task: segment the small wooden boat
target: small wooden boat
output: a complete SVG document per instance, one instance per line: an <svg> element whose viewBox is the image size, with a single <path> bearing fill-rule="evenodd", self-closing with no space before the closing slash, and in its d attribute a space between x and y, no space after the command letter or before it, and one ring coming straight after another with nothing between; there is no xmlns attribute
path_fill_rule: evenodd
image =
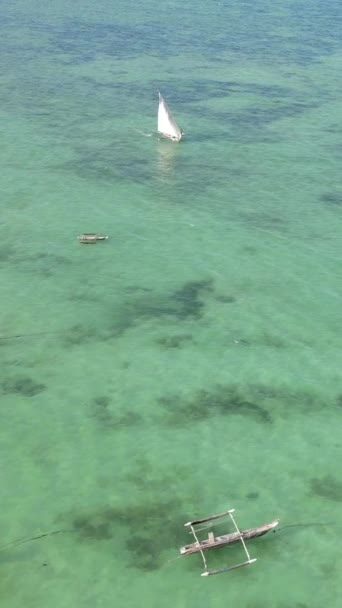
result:
<svg viewBox="0 0 342 608"><path fill-rule="evenodd" d="M252 528L240 531L233 516L235 510L233 509L221 513L183 524L189 528L195 539L195 542L185 546L180 549L180 555L185 556L200 552L206 570L200 575L207 576L217 574L255 563L256 558L252 559L246 546L245 541L264 535L278 525L279 520L277 519L265 524ZM247 558L244 562L216 570L209 570L207 564L204 551L236 543L241 542ZM197 535L199 531L207 529L213 526L208 525L195 529L198 525L220 519L227 516L234 525L235 531L231 533L217 536L211 531L208 534L208 538L200 541Z"/></svg>
<svg viewBox="0 0 342 608"><path fill-rule="evenodd" d="M85 244L95 244L98 242L96 241L101 241L105 240L109 238L108 236L104 236L96 233L83 233L77 237L80 243Z"/></svg>

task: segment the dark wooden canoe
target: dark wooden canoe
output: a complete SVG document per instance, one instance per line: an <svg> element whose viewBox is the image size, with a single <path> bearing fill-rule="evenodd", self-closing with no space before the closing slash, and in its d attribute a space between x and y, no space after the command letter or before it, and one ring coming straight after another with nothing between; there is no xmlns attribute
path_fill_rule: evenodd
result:
<svg viewBox="0 0 342 608"><path fill-rule="evenodd" d="M269 523L239 532L235 532L215 537L213 533L209 532L208 538L204 540L187 545L180 549L180 555L188 555L214 548L221 547L239 542L243 539L244 541L261 536L278 526L279 520L277 519ZM202 521L198 519L196 523L200 523Z"/></svg>

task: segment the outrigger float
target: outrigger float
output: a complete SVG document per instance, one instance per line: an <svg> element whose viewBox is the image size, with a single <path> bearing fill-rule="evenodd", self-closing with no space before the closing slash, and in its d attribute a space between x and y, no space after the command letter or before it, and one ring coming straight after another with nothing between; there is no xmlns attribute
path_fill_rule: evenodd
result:
<svg viewBox="0 0 342 608"><path fill-rule="evenodd" d="M264 535L278 525L279 521L278 519L266 524L261 525L257 527L241 531L240 530L233 516L235 509L231 509L222 513L185 523L184 526L189 528L195 539L194 543L185 546L180 549L180 556L186 556L196 553L200 553L202 557L205 569L200 576L208 576L218 574L252 564L256 562L256 558L251 558L245 542L251 539ZM244 562L214 570L209 570L204 552L210 549L217 548L240 542L241 542L247 558ZM226 517L227 515L235 528L235 532L218 536L215 536L213 532L209 531L207 540L199 540L197 535L199 531L208 529L215 525L207 525L196 528L197 526Z"/></svg>
<svg viewBox="0 0 342 608"><path fill-rule="evenodd" d="M85 244L96 244L98 240L99 241L107 240L109 238L108 236L104 236L96 233L84 233L77 237L80 243Z"/></svg>

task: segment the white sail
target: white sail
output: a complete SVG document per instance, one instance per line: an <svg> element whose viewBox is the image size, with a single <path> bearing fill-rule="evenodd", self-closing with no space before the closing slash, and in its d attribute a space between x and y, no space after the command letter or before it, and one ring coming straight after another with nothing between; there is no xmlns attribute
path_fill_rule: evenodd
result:
<svg viewBox="0 0 342 608"><path fill-rule="evenodd" d="M158 121L158 130L163 136L168 138L174 141L181 141L183 133L172 116L167 104L159 91Z"/></svg>

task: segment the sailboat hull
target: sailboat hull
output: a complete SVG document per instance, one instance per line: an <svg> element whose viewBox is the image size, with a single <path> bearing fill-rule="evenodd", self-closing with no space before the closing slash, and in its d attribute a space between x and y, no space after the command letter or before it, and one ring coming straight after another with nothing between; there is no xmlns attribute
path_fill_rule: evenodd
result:
<svg viewBox="0 0 342 608"><path fill-rule="evenodd" d="M174 142L179 143L183 138L183 134L177 137L177 136L168 135L159 131L159 133L162 137L163 139L167 139Z"/></svg>

